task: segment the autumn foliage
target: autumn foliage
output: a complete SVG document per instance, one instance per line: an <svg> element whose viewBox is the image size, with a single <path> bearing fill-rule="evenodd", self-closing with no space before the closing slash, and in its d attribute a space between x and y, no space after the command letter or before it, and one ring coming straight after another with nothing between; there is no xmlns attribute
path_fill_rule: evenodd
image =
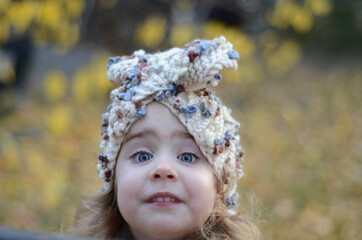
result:
<svg viewBox="0 0 362 240"><path fill-rule="evenodd" d="M126 36L132 47L143 48L152 51L170 46L181 46L195 38L212 38L223 34L240 54L239 69L235 72L224 71L221 86L215 90L241 123L241 141L246 153L244 166L245 176L240 180L239 189L243 206L253 204L265 239L358 239L361 233L361 132L361 104L362 75L360 58L338 58L325 52L317 56L310 52L306 53L303 38L313 31L319 21L335 11L332 0L309 0L303 1L281 0L263 10L264 27L256 33L234 24L230 24L222 19L208 18L195 23L188 19L170 21L161 11L151 11L140 20L129 21L135 26L131 35ZM3 0L0 4L0 224L18 228L57 233L70 227L75 209L83 194L94 194L103 186L96 173L97 158L99 151L101 116L109 102L109 92L112 87L106 76L107 57L128 54L135 49L124 49L120 52L114 52L112 47L101 43L83 44L86 20L92 21L89 8L112 9L122 2L114 0L96 1L96 6L90 6L92 1L76 0L13 1ZM21 84L14 57L7 47L10 43L26 37L34 52L41 53L50 58L41 60L43 55L34 55L25 71L25 79ZM179 14L192 13L197 6L193 1L175 1L169 6ZM39 61L47 66L36 65ZM234 2L248 3L242 0ZM173 1L159 1L165 3Z"/></svg>

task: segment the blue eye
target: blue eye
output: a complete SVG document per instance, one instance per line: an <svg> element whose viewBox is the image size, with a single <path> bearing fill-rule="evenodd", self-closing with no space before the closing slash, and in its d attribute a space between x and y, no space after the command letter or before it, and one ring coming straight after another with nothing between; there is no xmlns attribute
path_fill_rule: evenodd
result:
<svg viewBox="0 0 362 240"><path fill-rule="evenodd" d="M195 162L198 157L194 154L189 153L185 153L180 155L177 157L180 161L187 163L191 163Z"/></svg>
<svg viewBox="0 0 362 240"><path fill-rule="evenodd" d="M148 153L142 152L140 153L138 153L134 155L134 157L135 161L140 162L145 162L151 159L152 157L152 155Z"/></svg>

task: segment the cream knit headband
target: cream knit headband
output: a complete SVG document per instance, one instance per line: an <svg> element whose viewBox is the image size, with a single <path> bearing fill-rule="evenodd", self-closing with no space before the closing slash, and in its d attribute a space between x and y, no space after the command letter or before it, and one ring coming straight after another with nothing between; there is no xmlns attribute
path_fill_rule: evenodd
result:
<svg viewBox="0 0 362 240"><path fill-rule="evenodd" d="M147 114L146 105L152 102L157 101L168 107L193 136L201 151L208 160L210 164L223 180L225 184L226 193L224 199L226 206L231 207L236 206L237 202L236 184L238 179L243 175L241 163L243 159L243 152L239 143L238 129L240 125L230 115L231 111L221 104L220 100L214 94L213 90L207 89L209 85L216 86L222 77L218 72L224 68L236 70L237 66L238 53L232 49L232 45L223 37L210 40L195 40L185 45L185 48L173 48L167 51L147 55L143 50L136 51L130 56L109 58L108 73L109 80L115 85L120 86L111 92L111 103L106 112L102 116L102 140L100 146L104 152L99 155L99 163L96 170L104 183L104 189L108 190L112 186L117 157L122 141L133 123Z"/></svg>

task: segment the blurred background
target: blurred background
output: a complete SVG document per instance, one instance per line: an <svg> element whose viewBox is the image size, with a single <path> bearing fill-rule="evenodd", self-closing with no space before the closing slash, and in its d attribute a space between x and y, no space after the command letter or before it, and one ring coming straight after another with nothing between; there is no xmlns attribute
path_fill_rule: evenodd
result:
<svg viewBox="0 0 362 240"><path fill-rule="evenodd" d="M362 2L355 0L342 1L332 0L135 0L131 1L113 0L66 0L22 1L0 0L0 224L15 228L53 233L66 232L71 225L74 212L83 194L94 194L103 186L96 173L100 139L101 115L108 105L111 86L106 77L107 57L129 54L140 47L151 52L175 46L183 47L185 43L195 38L212 38L224 35L240 54L239 69L235 72L223 71L223 80L216 91L226 105L232 107L234 116L241 122L241 142L246 152L245 175L239 182L242 206L248 205L248 198L255 196L259 211L255 211L266 239L361 239L362 211L361 163L362 157L361 95L362 85Z"/></svg>

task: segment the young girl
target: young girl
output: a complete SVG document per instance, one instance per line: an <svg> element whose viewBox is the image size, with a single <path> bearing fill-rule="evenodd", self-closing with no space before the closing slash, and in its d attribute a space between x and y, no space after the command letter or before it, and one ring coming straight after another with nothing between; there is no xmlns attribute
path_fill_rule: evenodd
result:
<svg viewBox="0 0 362 240"><path fill-rule="evenodd" d="M243 154L237 133L239 125L230 115L231 111L224 106L208 86L216 86L222 77L218 72L224 68L237 69L238 54L223 36L212 40L196 40L189 43L183 49L175 48L150 55L141 50L130 56L109 58L108 77L112 83L119 86L111 92L111 103L103 117L101 146L103 153L99 155L98 174L104 182L104 187L97 195L86 198L76 214L73 233L82 236L110 239L116 238L131 239L260 239L260 232L252 220L236 211L238 195L236 191L237 180L243 175L241 165Z"/></svg>

